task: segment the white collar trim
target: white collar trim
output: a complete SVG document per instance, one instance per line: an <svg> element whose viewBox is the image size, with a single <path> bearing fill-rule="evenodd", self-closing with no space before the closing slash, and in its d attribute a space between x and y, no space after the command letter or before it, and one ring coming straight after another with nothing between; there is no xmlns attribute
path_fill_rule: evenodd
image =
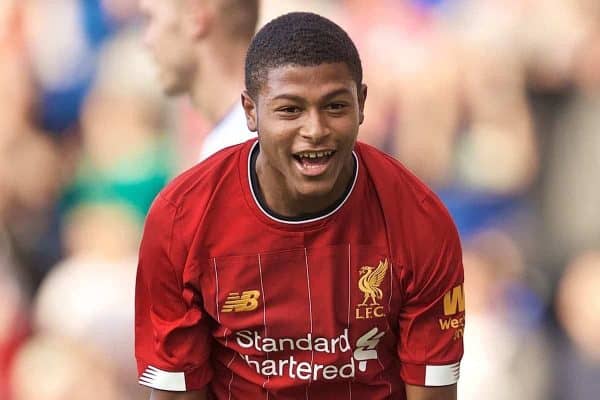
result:
<svg viewBox="0 0 600 400"><path fill-rule="evenodd" d="M296 225L314 222L327 218L337 212L347 201L355 188L358 177L359 169L359 165L358 158L354 151L352 153L356 163L356 169L351 187L347 194L337 207L328 213L314 218L305 219L296 221L292 221L278 218L272 215L266 210L262 206L258 200L257 196L254 191L251 178L251 160L254 149L258 144L257 140L252 146L248 155L248 163L247 174L250 190L254 201L263 214L264 214L272 220L280 223L287 224Z"/></svg>

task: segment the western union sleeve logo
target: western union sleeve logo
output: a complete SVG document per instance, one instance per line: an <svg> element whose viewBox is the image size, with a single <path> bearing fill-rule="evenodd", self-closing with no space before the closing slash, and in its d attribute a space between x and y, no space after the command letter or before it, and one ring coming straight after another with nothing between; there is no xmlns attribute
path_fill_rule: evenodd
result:
<svg viewBox="0 0 600 400"><path fill-rule="evenodd" d="M465 318L464 314L465 308L465 302L463 286L462 285L458 285L445 294L443 300L444 311L445 317L439 319L439 324L441 331L448 331L453 332L452 336L454 340L460 339L464 336Z"/></svg>
<svg viewBox="0 0 600 400"><path fill-rule="evenodd" d="M237 292L231 292L226 300L226 301L221 310L223 312L244 312L251 311L255 310L258 306L258 300L260 296L260 292L257 290L251 290L249 291L243 291L241 295Z"/></svg>
<svg viewBox="0 0 600 400"><path fill-rule="evenodd" d="M449 316L454 315L465 310L465 304L464 293L462 284L455 287L444 295L444 315Z"/></svg>

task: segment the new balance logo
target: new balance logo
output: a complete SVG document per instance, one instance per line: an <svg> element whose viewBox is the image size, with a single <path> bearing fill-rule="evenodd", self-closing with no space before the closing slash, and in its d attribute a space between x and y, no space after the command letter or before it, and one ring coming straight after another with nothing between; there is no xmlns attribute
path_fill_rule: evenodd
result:
<svg viewBox="0 0 600 400"><path fill-rule="evenodd" d="M249 291L243 291L241 295L236 292L231 292L221 310L223 312L244 312L251 311L255 310L258 306L258 300L260 296L260 292L256 290L251 290Z"/></svg>

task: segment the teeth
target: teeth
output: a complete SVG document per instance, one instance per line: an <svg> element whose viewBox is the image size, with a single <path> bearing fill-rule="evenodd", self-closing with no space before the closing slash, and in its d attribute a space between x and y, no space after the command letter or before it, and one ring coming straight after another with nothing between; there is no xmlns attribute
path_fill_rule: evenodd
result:
<svg viewBox="0 0 600 400"><path fill-rule="evenodd" d="M313 159L320 158L325 156L329 156L334 152L332 151L322 151L318 152L306 152L298 154L298 157L303 158L308 158Z"/></svg>

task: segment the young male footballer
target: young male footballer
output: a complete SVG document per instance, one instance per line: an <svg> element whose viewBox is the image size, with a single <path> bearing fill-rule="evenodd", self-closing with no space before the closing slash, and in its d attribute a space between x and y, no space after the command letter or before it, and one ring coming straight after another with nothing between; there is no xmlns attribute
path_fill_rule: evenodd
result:
<svg viewBox="0 0 600 400"><path fill-rule="evenodd" d="M245 62L245 89L241 97L249 130L258 132L258 138L223 150L175 179L156 199L149 214L140 251L136 296L136 352L141 384L153 388L152 399L314 399L365 399L454 400L463 348L464 309L462 256L458 235L450 216L436 196L398 161L357 140L368 90L362 81L361 60L353 42L339 26L321 16L309 13L290 13L272 20L253 37Z"/></svg>

